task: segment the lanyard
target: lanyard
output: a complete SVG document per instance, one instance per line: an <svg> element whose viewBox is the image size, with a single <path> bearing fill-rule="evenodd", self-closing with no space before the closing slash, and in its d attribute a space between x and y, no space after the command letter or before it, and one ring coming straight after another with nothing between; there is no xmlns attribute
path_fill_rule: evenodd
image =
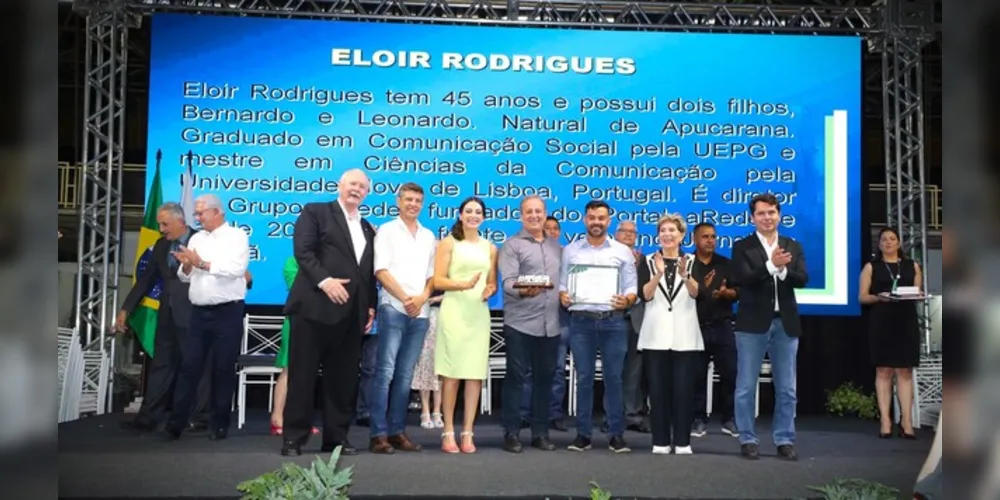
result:
<svg viewBox="0 0 1000 500"><path fill-rule="evenodd" d="M891 292L896 292L897 290L898 283L901 278L901 261L897 263L898 268L897 272L893 272L888 262L882 261L889 273L892 280Z"/></svg>

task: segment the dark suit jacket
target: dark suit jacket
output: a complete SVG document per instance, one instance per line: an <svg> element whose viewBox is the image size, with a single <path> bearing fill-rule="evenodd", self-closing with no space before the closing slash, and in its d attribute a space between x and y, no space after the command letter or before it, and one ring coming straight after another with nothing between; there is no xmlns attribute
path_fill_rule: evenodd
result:
<svg viewBox="0 0 1000 500"><path fill-rule="evenodd" d="M161 324L167 320L172 320L175 326L183 328L188 328L191 309L191 304L188 292L190 284L182 282L178 279L176 269L170 269L169 254L172 242L166 238L161 237L153 246L151 263L137 277L134 285L125 299L122 308L126 313L131 314L158 281L162 279L158 320ZM195 231L189 227L189 234L193 235Z"/></svg>
<svg viewBox="0 0 1000 500"><path fill-rule="evenodd" d="M377 289L374 274L374 244L375 228L364 218L361 223L367 243L359 265L356 257L345 214L337 201L326 203L310 203L304 206L296 222L293 240L295 258L299 265L299 272L289 292L284 311L287 315L298 314L310 320L331 325L339 323L355 308L362 326L368 321L368 309L377 306ZM325 278L341 278L351 280L344 285L350 296L349 301L343 305L336 304L317 286Z"/></svg>
<svg viewBox="0 0 1000 500"><path fill-rule="evenodd" d="M755 232L734 244L732 253L731 278L734 282L732 286L740 288L735 327L736 331L752 333L766 333L774 317L775 299L775 281L777 282L777 292L780 315L786 332L789 336L798 337L802 335L802 329L794 289L805 287L808 281L805 259L801 245L793 239L779 235L778 242L779 247L792 254L792 261L786 266L787 274L784 280L775 280L767 269L766 264L770 258L756 233Z"/></svg>

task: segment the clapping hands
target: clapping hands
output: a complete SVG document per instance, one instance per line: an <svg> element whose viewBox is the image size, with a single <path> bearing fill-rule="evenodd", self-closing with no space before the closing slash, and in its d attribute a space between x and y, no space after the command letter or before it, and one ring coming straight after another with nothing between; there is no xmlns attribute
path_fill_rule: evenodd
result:
<svg viewBox="0 0 1000 500"><path fill-rule="evenodd" d="M775 267L780 269L784 267L791 262L793 256L782 248L778 247L772 252L771 261Z"/></svg>

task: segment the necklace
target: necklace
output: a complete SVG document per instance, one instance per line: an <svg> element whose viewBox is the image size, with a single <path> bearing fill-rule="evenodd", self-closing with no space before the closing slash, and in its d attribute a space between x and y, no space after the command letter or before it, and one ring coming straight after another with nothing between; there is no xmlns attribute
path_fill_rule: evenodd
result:
<svg viewBox="0 0 1000 500"><path fill-rule="evenodd" d="M662 281L656 284L666 299L668 304L668 311L672 312L674 300L677 296L683 286L683 283L675 284L677 270L679 257L675 259L664 257L664 265L666 268L665 279L667 286L671 288L669 292L664 287ZM651 261L651 267L655 270L655 263ZM662 250L659 255L663 256Z"/></svg>
<svg viewBox="0 0 1000 500"><path fill-rule="evenodd" d="M895 272L893 271L888 262L883 261L883 265L884 264L892 279L891 292L896 292L899 280L901 279L901 263L897 261L897 271Z"/></svg>

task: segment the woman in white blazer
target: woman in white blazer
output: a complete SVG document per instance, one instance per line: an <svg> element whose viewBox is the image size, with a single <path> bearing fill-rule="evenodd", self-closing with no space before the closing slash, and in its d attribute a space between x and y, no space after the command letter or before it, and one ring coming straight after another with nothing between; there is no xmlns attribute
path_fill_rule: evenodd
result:
<svg viewBox="0 0 1000 500"><path fill-rule="evenodd" d="M704 346L697 313L698 282L691 276L692 256L683 254L680 248L687 227L680 214L667 214L657 221L659 250L645 257L638 270L638 280L645 305L637 348L642 351L644 369L649 391L653 445L653 454L691 454L690 429L693 421L695 380L698 365Z"/></svg>

